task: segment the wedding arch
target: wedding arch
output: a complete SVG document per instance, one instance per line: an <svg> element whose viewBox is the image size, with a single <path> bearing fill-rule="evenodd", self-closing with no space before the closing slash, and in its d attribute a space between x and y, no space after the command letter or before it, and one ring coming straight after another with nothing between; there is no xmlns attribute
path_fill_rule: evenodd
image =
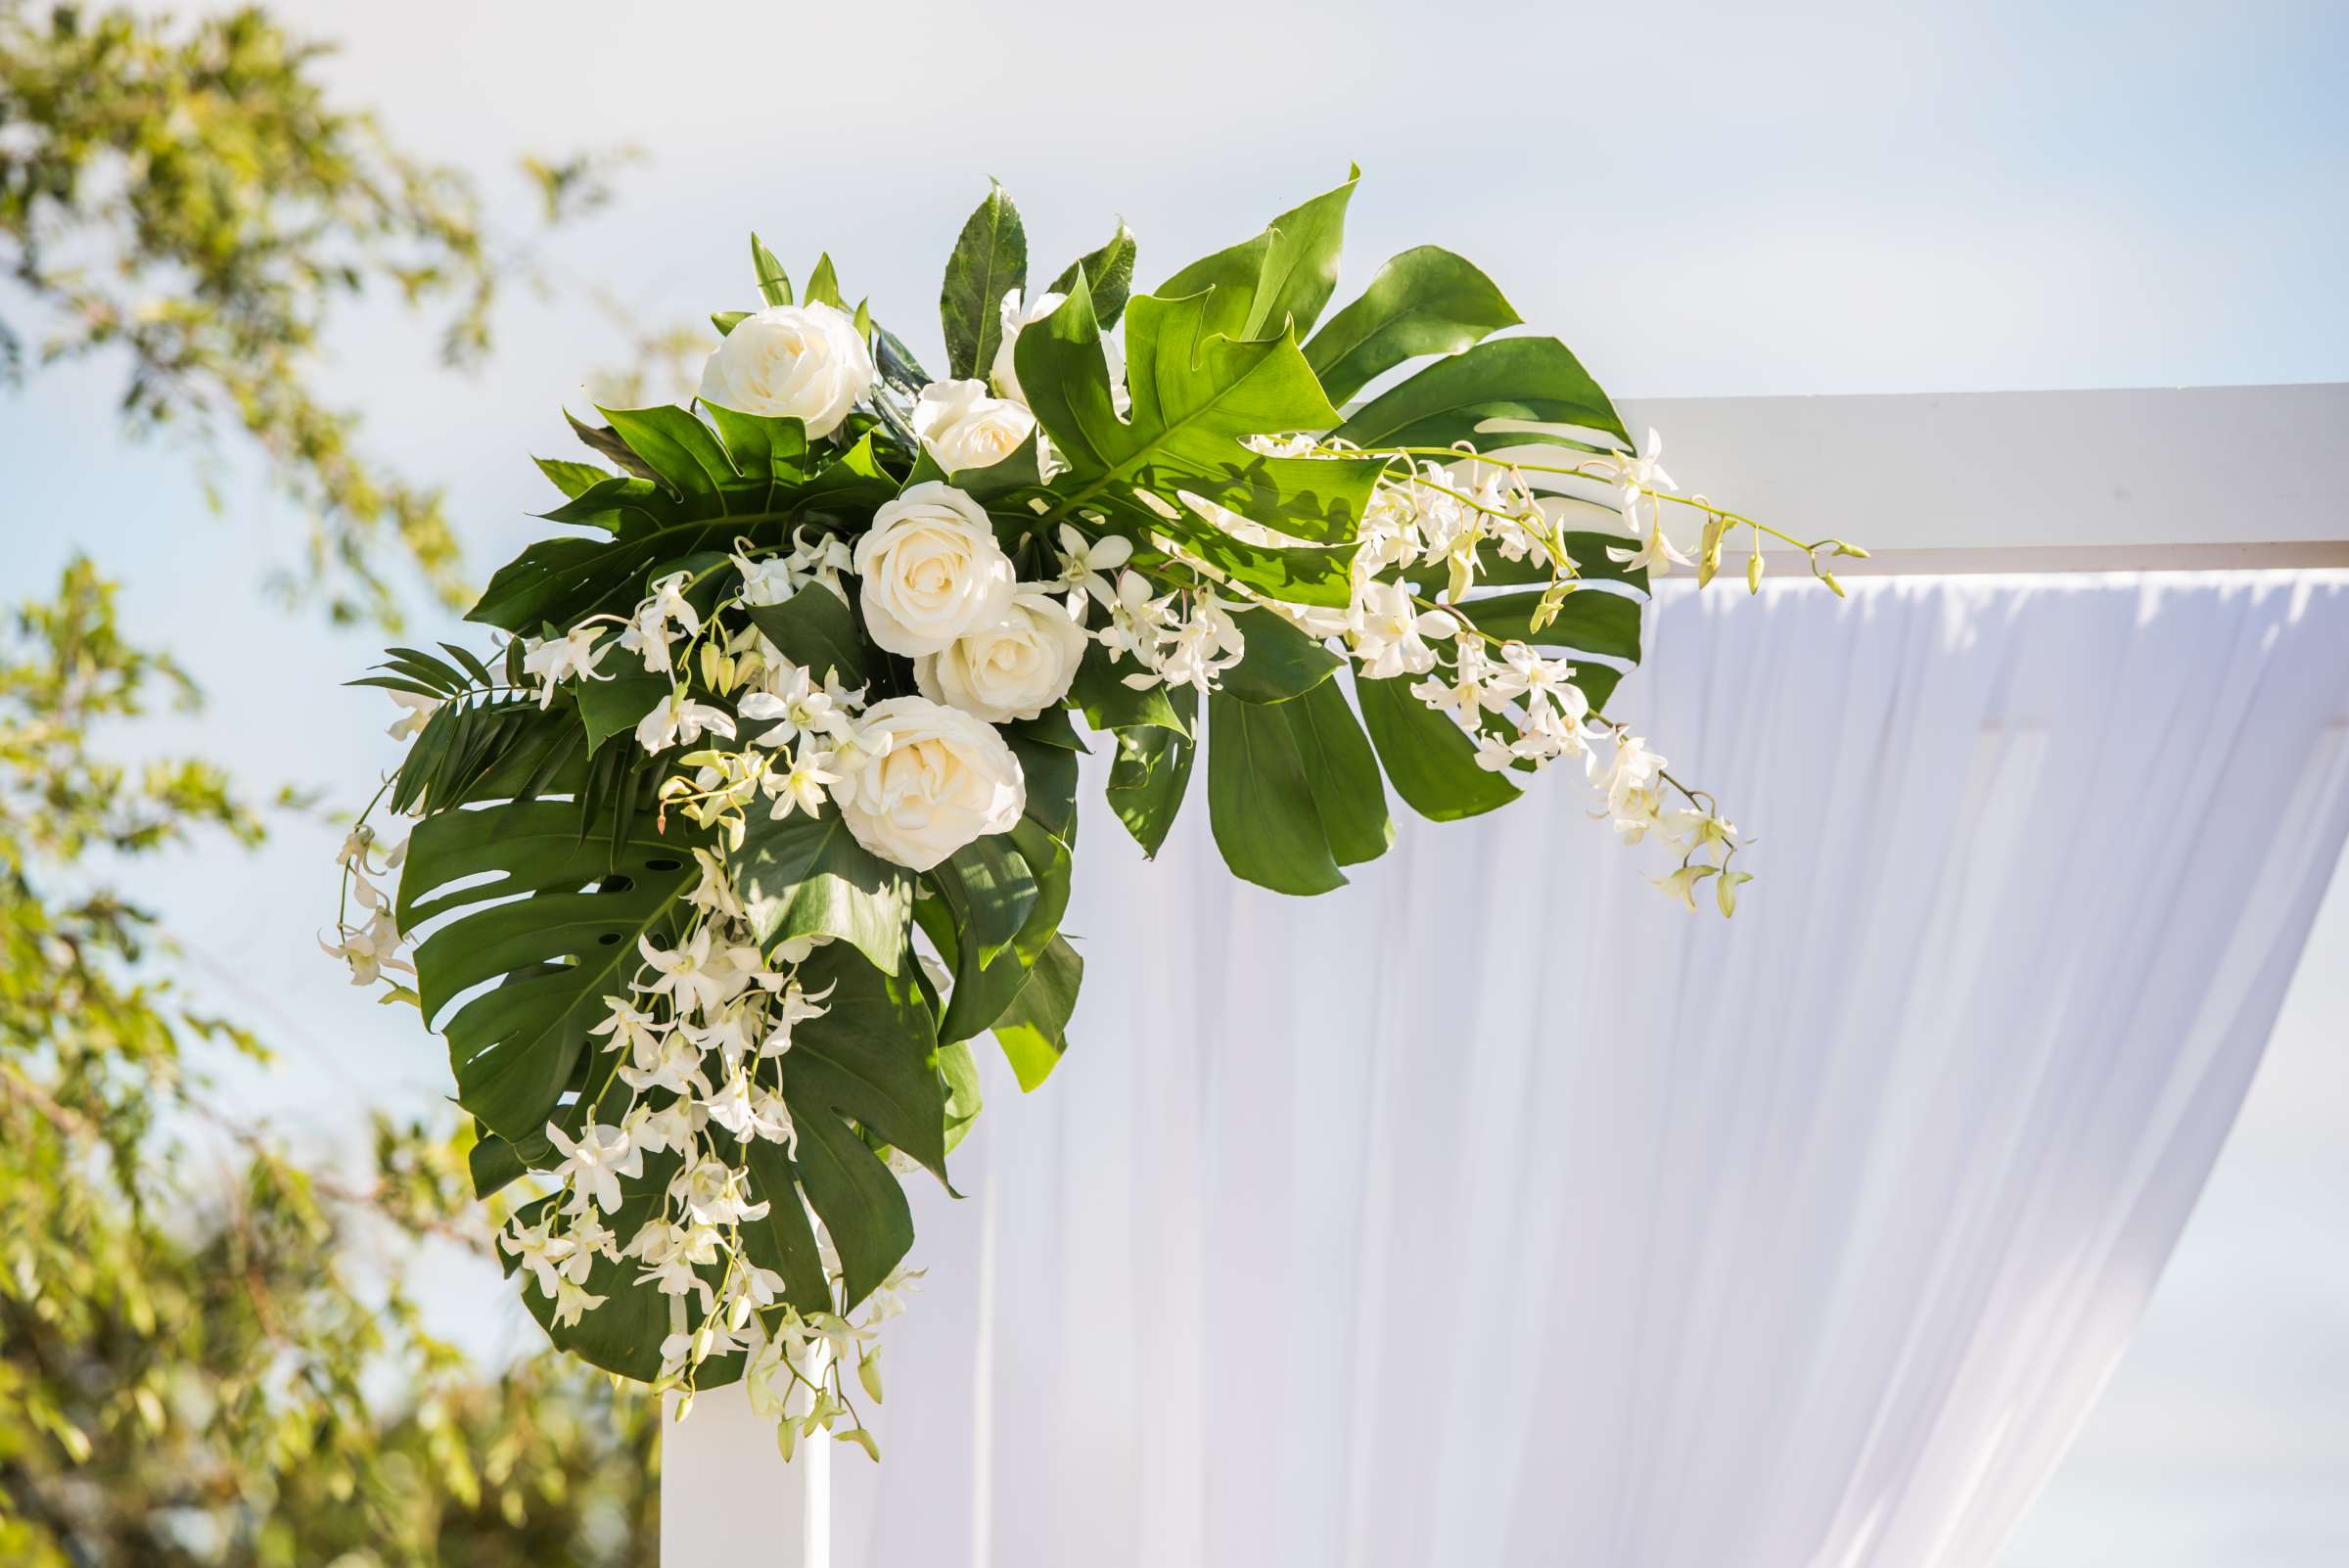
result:
<svg viewBox="0 0 2349 1568"><path fill-rule="evenodd" d="M1328 320L1348 184L1139 295L1127 232L1036 289L1009 198L991 192L957 243L944 297L948 374L934 381L820 262L800 294L754 240L761 311L724 314L699 410L611 410L578 434L620 471L542 459L572 528L502 572L475 616L512 634L495 652L397 650L373 681L401 696L413 746L382 805L426 817L410 841L353 834L336 951L448 1033L484 1197L540 1184L504 1240L532 1309L560 1344L671 1394L664 1551L832 1560L1544 1561L1539 1502L1574 1465L1573 1556L1694 1563L1740 1540L1754 1561L1982 1563L2095 1393L2224 1133L2347 823L2337 693L2349 687L2337 517L2244 497L2235 472L2192 458L2237 429L2300 456L2258 481L2294 498L2338 493L2340 389L1698 402L1617 410L1559 344L1523 335L1492 283L1449 252L1407 251ZM1653 879L1675 902L1730 912L1754 867L1789 901L1769 930L1667 926L1585 861L1571 794L1471 827L1391 822L1388 793L1436 823L1483 814L1559 759L1582 762L1621 838L1671 845ZM2169 736L2188 692L2278 811L2130 873L2034 853L2058 822L2119 852L2148 820L2196 821L2237 777L2115 736L2116 712ZM1681 733L1765 814L1759 842L1669 770L1640 735ZM1131 835L1100 881L1072 873L1081 778ZM2066 946L2004 907L2056 908L2092 877L2112 932ZM1590 1356L1626 1358L1610 1435L1541 1402L1589 1399ZM1969 1179L1995 1192L1911 1259L1886 1250ZM1098 1503L1040 1516L1003 1501L1022 1463ZM931 1275L891 1333L891 1428L874 1330L902 1305L915 1220ZM1263 1327L1284 1286L1328 1331L1307 1351ZM1696 601L1654 577L1711 578L1726 559L1748 592ZM1648 427L1672 431L1675 468L1742 510L1674 488ZM2043 967L2054 991L2006 991L1990 955ZM836 1472L824 1435L891 1457ZM2125 988L2158 971L2175 1004L2151 1012ZM2165 897L2187 875L2211 892L2188 921ZM1923 1027L1928 996L1989 1037ZM2284 811L2318 849L2278 854ZM1747 1304L1779 1337L1726 1331ZM1836 591L1779 594L1789 566ZM1178 812L1200 749L1205 801ZM1104 1377L1148 1397L1092 1402ZM1019 1293L1047 1265L1060 1297Z"/></svg>

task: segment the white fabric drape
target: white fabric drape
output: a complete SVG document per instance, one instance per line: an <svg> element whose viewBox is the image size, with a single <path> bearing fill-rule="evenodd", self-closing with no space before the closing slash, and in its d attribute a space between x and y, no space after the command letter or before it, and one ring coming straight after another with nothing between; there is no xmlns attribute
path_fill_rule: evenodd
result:
<svg viewBox="0 0 2349 1568"><path fill-rule="evenodd" d="M834 1465L835 1563L1029 1568L1384 1568L1484 1564L1681 1568L1976 1568L1989 1563L2110 1372L2234 1115L2349 823L2349 576L2236 576L1856 581L1848 604L1809 585L1667 597L1652 658L1618 706L1761 840L1736 921L1689 917L1641 881L1663 852L1619 849L1569 778L1472 825L1401 821L1397 851L1332 898L1294 901L1234 883L1214 854L1200 789L1155 866L1088 801L1073 930L1089 964L1073 1052L1046 1089L1024 1097L998 1072L980 1130L955 1158L963 1200L916 1197L926 1285L889 1334L883 1466ZM721 1405L670 1438L670 1540L729 1468L762 1476L779 1512L735 1514L757 1561L795 1562L794 1483Z"/></svg>

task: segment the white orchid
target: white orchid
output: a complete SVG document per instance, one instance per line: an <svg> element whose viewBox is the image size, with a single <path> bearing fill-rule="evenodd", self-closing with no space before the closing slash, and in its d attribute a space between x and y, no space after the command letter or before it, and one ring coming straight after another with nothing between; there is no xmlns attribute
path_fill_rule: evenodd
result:
<svg viewBox="0 0 2349 1568"><path fill-rule="evenodd" d="M393 740L405 740L420 732L442 705L441 699L420 693L392 690L387 693L394 703L404 710L403 714L388 727L387 734Z"/></svg>
<svg viewBox="0 0 2349 1568"><path fill-rule="evenodd" d="M1108 574L1121 570L1132 556L1132 541L1121 535L1111 534L1089 541L1073 526L1063 523L1058 527L1058 557L1063 571L1052 586L1067 589L1065 602L1072 621L1083 622L1088 597L1107 605L1116 599L1118 591Z"/></svg>
<svg viewBox="0 0 2349 1568"><path fill-rule="evenodd" d="M598 645L601 632L591 624L580 624L563 636L530 644L524 663L525 673L535 678L538 686L539 705L542 711L549 707L558 685L568 679L611 679L596 669L601 650Z"/></svg>
<svg viewBox="0 0 2349 1568"><path fill-rule="evenodd" d="M1405 674L1423 674L1435 668L1436 656L1426 639L1445 640L1458 635L1458 622L1447 612L1419 609L1406 582L1375 582L1358 595L1350 628L1352 646L1365 677L1391 678Z"/></svg>
<svg viewBox="0 0 2349 1568"><path fill-rule="evenodd" d="M733 718L721 709L686 698L681 690L676 690L643 716L636 727L635 738L648 754L657 754L675 745L692 745L708 733L733 738L736 732Z"/></svg>
<svg viewBox="0 0 2349 1568"><path fill-rule="evenodd" d="M637 983L636 990L671 996L680 1013L705 1011L723 1003L742 989L741 979L735 975L722 950L713 959L711 929L706 925L690 939L669 951L658 948L645 936L638 939L640 955L659 977L650 984Z"/></svg>
<svg viewBox="0 0 2349 1568"><path fill-rule="evenodd" d="M771 820L786 820L796 808L811 817L818 815L828 796L828 788L843 781L845 775L831 770L833 753L804 748L789 768L778 773L770 772L767 779L767 790L773 801L769 813Z"/></svg>
<svg viewBox="0 0 2349 1568"><path fill-rule="evenodd" d="M1651 526L1643 542L1635 550L1610 545L1605 548L1610 560L1630 571L1646 571L1653 576L1666 576L1674 565L1688 566L1694 564L1691 558L1671 541L1658 518Z"/></svg>
<svg viewBox="0 0 2349 1568"><path fill-rule="evenodd" d="M841 736L850 729L849 710L856 696L841 686L830 672L824 685L817 685L807 669L783 661L771 667L762 677L761 689L745 696L737 706L741 719L758 722L774 720L773 726L752 737L753 744L780 748L805 735Z"/></svg>
<svg viewBox="0 0 2349 1568"><path fill-rule="evenodd" d="M1626 532L1637 538L1641 532L1639 504L1648 490L1677 490L1678 486L1660 465L1661 437L1652 427L1647 431L1644 447L1633 452L1603 454L1586 467L1588 472L1616 485L1617 507L1623 518Z"/></svg>
<svg viewBox="0 0 2349 1568"><path fill-rule="evenodd" d="M589 1197L607 1213L617 1211L623 1200L619 1177L641 1176L642 1156L622 1127L589 1121L576 1141L550 1121L545 1129L547 1137L563 1158L556 1168L556 1178L576 1193L570 1208L583 1210Z"/></svg>

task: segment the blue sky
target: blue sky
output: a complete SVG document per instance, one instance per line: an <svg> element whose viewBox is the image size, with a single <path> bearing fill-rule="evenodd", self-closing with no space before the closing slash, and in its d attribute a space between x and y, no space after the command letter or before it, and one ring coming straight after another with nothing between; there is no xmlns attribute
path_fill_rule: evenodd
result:
<svg viewBox="0 0 2349 1568"><path fill-rule="evenodd" d="M590 279L655 325L748 303L743 232L757 226L796 271L828 247L850 291L924 345L945 248L992 173L1022 202L1040 265L1052 270L1128 217L1151 280L1363 164L1352 230L1356 279L1392 251L1433 240L1472 255L1621 395L1815 393L2348 380L2349 9L2336 4L1814 6L1795 17L1729 5L1304 8L1216 0L1152 13L1089 5L670 8L429 1L380 8L305 0L273 9L345 47L330 73L415 149L484 171L501 203L521 194L498 170L520 150L631 143L645 151L615 208L544 253L571 293L513 305L493 373L453 382L431 367L427 338L389 314L354 316L334 342L333 386L368 409L371 446L447 484L478 573L518 547L548 495L523 455L563 450L558 405L622 346L575 290ZM2208 1561L2176 1527L2109 1554L2111 1520L2296 1518L2271 1496L2179 1497L2194 1477L2300 1475L2298 1498L2349 1491L2349 1476L2257 1457L2349 1453L2342 1348L2349 1269L2301 1207L2309 1190L2349 1196L2349 1090L2337 1067L2349 994L2305 981L2277 1050L2287 1089L2267 1088L2206 1207L2233 1226L2204 1252L2198 1222L2113 1402L2025 1537L2011 1567ZM119 442L106 365L47 373L0 406L0 594L37 592L77 548L124 579L134 632L179 651L214 697L173 739L240 761L254 787L297 781L355 802L391 757L380 701L339 687L375 645L272 607L258 590L297 528L241 464L225 471L226 515L207 514L183 453ZM268 1028L295 1068L255 1090L285 1114L336 1116L371 1098L428 1104L444 1069L410 1018L365 1007L306 946L326 909L331 834L295 826L257 859L198 855L149 884L219 996ZM2327 1514L2247 1562L2312 1563L2349 1553L2349 1504ZM2210 1348L2250 1336L2266 1347L2231 1384ZM2349 915L2337 891L2320 939L2349 952Z"/></svg>

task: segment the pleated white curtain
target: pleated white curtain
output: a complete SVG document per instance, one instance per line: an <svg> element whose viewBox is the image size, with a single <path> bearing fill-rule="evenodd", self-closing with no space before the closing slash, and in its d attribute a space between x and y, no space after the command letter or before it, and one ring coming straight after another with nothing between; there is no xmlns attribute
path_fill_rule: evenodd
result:
<svg viewBox="0 0 2349 1568"><path fill-rule="evenodd" d="M967 1200L916 1199L925 1288L890 1332L880 1468L852 1453L834 1465L834 1563L1008 1568L1405 1568L1488 1564L1643 1568L1981 1568L2050 1470L2120 1354L2235 1113L2349 824L2349 576L1873 579L1840 602L1809 585L1667 597L1650 664L1623 695L1652 740L1762 838L1737 920L1693 919L1647 886L1568 779L1476 824L1402 823L1397 851L1332 898L1292 901L1231 881L1195 798L1155 866L1097 809L1086 823L1074 916L1089 967L1074 1051L1045 1090L1022 1097L1002 1074L954 1172ZM798 1562L798 1482L725 1401L706 1401L668 1449L671 1552L729 1539L740 1562Z"/></svg>

